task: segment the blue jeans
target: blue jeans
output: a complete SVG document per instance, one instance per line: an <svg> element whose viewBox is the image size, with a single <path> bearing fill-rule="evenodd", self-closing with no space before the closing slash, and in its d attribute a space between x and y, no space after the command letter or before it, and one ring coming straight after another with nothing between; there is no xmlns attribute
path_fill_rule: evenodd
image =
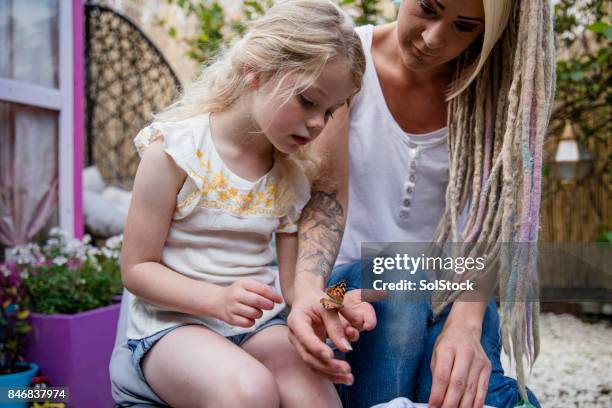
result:
<svg viewBox="0 0 612 408"><path fill-rule="evenodd" d="M372 332L362 332L359 341L353 344L353 351L346 354L346 360L351 365L355 380L352 386L338 386L344 408L367 407L399 397L406 397L417 402L427 402L430 394L432 379L430 364L435 342L442 329L450 311L450 307L434 320L430 301L414 301L386 300L373 303L377 318L377 326ZM501 344L499 319L496 305L493 300L488 306L484 317L481 343L492 364L492 370L485 404L500 408L512 408L521 400L516 380L505 376L500 360ZM360 288L360 262L338 266L334 269L328 283L330 285L346 278L349 288ZM530 402L536 407L541 407L536 397L528 390Z"/></svg>

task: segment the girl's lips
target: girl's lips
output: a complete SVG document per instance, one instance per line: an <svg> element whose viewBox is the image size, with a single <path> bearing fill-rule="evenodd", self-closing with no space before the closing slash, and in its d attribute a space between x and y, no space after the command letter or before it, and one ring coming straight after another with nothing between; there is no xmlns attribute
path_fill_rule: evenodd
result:
<svg viewBox="0 0 612 408"><path fill-rule="evenodd" d="M299 145L303 145L307 144L310 140L304 137L296 135L291 135L294 141Z"/></svg>

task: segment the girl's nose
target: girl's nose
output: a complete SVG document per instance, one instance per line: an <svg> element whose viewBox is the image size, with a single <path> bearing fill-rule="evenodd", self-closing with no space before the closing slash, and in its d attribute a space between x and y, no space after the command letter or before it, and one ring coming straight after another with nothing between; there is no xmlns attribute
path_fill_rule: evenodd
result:
<svg viewBox="0 0 612 408"><path fill-rule="evenodd" d="M317 114L309 118L306 122L306 126L309 132L313 136L317 136L323 129L325 125L325 114Z"/></svg>

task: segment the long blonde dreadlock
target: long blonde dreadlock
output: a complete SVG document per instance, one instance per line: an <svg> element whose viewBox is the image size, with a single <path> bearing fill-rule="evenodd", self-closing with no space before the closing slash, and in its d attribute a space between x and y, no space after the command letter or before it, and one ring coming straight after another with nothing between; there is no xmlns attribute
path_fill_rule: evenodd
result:
<svg viewBox="0 0 612 408"><path fill-rule="evenodd" d="M473 82L464 91L450 99L448 113L450 162L448 187L446 193L446 208L434 237L435 243L462 242L466 253L478 243L480 249L499 260L499 292L502 302L501 313L503 346L515 361L521 396L527 401L524 357L531 368L539 352L538 322L539 318L538 285L535 251L515 246L511 257L499 256L504 243L526 243L530 249L538 238L543 143L554 100L555 76L555 53L550 0L515 0L512 6L507 27ZM446 306L459 297L459 292L451 294L440 292L434 295L435 312L440 313ZM466 54L457 61L455 80L465 77L465 71L473 67L473 58Z"/></svg>

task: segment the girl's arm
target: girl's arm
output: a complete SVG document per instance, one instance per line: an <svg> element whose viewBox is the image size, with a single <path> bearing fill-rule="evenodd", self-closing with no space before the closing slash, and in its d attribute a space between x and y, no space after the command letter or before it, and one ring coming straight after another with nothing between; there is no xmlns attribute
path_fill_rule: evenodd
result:
<svg viewBox="0 0 612 408"><path fill-rule="evenodd" d="M276 244L278 264L281 288L281 291L286 304L291 307L293 300L294 283L298 246L298 233L276 233Z"/></svg>
<svg viewBox="0 0 612 408"><path fill-rule="evenodd" d="M125 287L134 294L152 303L184 313L215 316L217 299L222 287L187 277L168 268L160 263L161 254L168 233L176 203L177 194L184 182L186 175L164 151L162 141L158 140L150 145L144 153L136 175L133 192L125 229L121 261L122 280Z"/></svg>

